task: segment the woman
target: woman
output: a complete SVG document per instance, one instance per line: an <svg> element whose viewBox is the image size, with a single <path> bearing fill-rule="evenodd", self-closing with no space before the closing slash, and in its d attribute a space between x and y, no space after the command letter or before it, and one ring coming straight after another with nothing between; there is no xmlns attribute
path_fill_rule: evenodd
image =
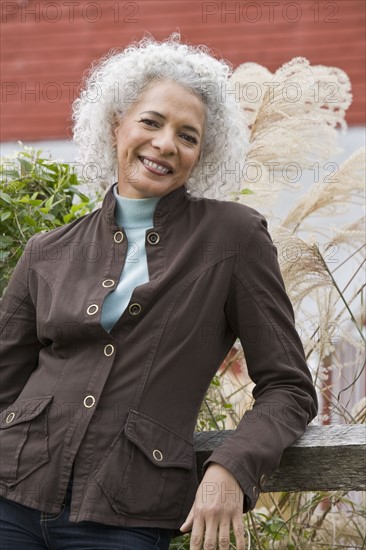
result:
<svg viewBox="0 0 366 550"><path fill-rule="evenodd" d="M148 38L104 59L95 67L74 107L74 133L85 174L95 173L99 181L111 181L118 166L118 181L108 188L101 208L65 226L30 238L3 297L1 377L2 409L0 428L1 446L2 548L168 549L171 537L191 530L190 550L205 548L229 549L229 530L233 528L238 549L245 548L242 514L254 507L266 478L277 466L284 448L296 440L316 413L316 397L277 262L276 253L263 216L247 206L216 199L238 187L237 170L243 163L245 142L243 118L227 85L231 67L209 55L205 48L182 45L176 35L161 44ZM253 409L243 416L236 431L204 462L202 483L198 484L192 438L200 405L214 374L238 337L243 345L250 376L255 383Z"/></svg>

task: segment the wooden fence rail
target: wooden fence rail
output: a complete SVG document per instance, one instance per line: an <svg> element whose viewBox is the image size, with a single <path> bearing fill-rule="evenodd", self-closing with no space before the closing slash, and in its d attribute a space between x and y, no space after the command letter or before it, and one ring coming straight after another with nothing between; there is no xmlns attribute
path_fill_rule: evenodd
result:
<svg viewBox="0 0 366 550"><path fill-rule="evenodd" d="M262 492L301 491L326 491L330 490L361 491L366 489L366 425L310 425L303 436L294 444L285 450L278 468L262 488ZM233 433L232 429L223 431L195 432L194 443L198 472L200 476L203 462L208 458L213 450L222 444L226 437Z"/></svg>

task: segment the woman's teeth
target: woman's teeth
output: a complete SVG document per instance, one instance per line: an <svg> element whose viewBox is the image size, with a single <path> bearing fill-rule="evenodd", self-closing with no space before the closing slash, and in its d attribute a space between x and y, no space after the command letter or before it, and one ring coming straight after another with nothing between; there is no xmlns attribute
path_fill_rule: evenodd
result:
<svg viewBox="0 0 366 550"><path fill-rule="evenodd" d="M154 169L162 173L163 174L167 174L170 170L167 168L157 164L144 158L142 158L142 162L144 165Z"/></svg>

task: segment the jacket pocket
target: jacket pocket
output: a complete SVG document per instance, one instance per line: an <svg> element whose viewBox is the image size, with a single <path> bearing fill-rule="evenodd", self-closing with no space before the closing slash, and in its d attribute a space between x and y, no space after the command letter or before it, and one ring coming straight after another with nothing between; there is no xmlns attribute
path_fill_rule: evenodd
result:
<svg viewBox="0 0 366 550"><path fill-rule="evenodd" d="M46 408L54 396L45 396L37 398L23 399L15 402L0 414L0 482L9 487L17 484L49 460L48 443L48 425Z"/></svg>
<svg viewBox="0 0 366 550"><path fill-rule="evenodd" d="M183 505L187 487L188 478L193 467L195 455L192 443L182 438L181 436L140 412L131 410L126 423L124 427L116 437L103 460L102 466L96 471L95 478L108 499L111 506L118 514L131 515L142 518L171 519L179 517Z"/></svg>

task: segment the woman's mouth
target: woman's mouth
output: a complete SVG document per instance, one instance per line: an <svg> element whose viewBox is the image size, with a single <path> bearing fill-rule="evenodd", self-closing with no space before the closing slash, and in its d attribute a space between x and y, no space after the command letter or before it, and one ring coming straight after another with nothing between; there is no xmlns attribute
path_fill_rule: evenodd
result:
<svg viewBox="0 0 366 550"><path fill-rule="evenodd" d="M164 165L167 163L162 164L153 161L145 157L139 157L139 159L146 169L155 174L162 175L167 175L168 173L172 173L172 169L167 166Z"/></svg>

